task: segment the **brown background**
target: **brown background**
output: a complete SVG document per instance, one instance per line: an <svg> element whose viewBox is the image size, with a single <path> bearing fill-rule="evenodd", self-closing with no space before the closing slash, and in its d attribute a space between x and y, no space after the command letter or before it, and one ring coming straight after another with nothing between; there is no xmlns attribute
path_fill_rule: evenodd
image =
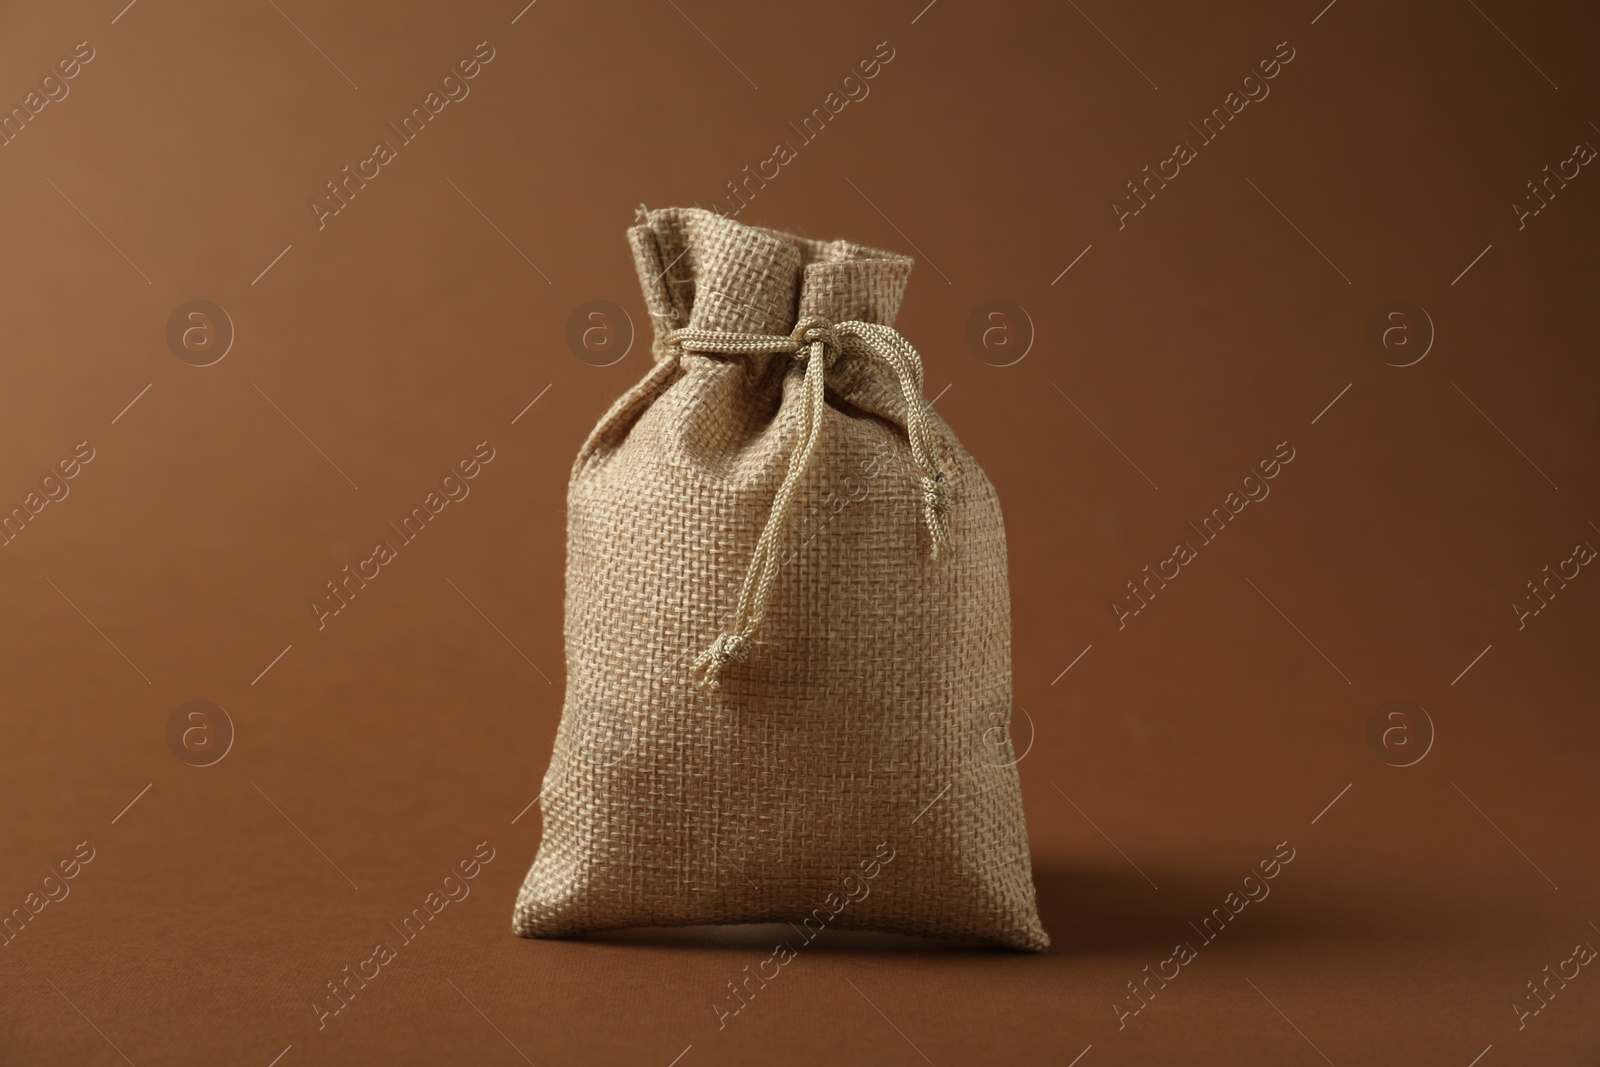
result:
<svg viewBox="0 0 1600 1067"><path fill-rule="evenodd" d="M1600 974L1588 967L1519 1032L1512 1003L1583 941L1600 947L1594 584L1587 568L1519 632L1511 603L1582 540L1598 546L1594 285L1600 180L1588 167L1520 231L1510 204L1582 140L1598 146L1594 8L1573 3L1109 5L647 3L313 4L307 1L9 4L0 18L0 99L15 104L81 39L97 55L0 155L5 224L0 499L10 508L79 440L96 456L1 555L0 907L13 909L80 840L97 855L0 956L0 1062L21 1064L668 1063L964 1063L1579 1064L1600 1062ZM536 796L560 709L563 496L570 457L606 405L646 369L645 345L598 369L567 348L567 317L586 300L611 300L646 325L623 236L636 205L711 204L883 40L896 57L740 218L918 255L900 329L925 355L930 396L999 486L1011 537L1017 699L1034 732L1021 771L1050 952L1038 957L842 935L818 942L720 1032L709 1004L774 941L766 930L528 943L508 933L513 895L539 841ZM320 632L307 602L482 439L498 452L461 501ZM306 203L483 39L496 56L421 137L319 232ZM482 840L497 857L419 939L319 1033L311 1003ZM1109 604L1283 440L1297 457L1200 557L1120 631ZM1284 40L1296 57L1211 145L1121 231L1108 204ZM1124 1029L1112 1006L1283 840L1296 860ZM222 305L237 333L226 359L198 369L168 350L167 317L196 297ZM222 705L237 735L221 762L193 768L166 741L172 710L195 697ZM1366 341L1369 317L1391 299L1425 307L1438 336L1422 362L1396 369ZM966 344L969 317L996 297L1024 307L1037 337L1022 362L997 368ZM1367 743L1368 718L1390 699L1426 708L1434 743L1416 713L1391 750Z"/></svg>

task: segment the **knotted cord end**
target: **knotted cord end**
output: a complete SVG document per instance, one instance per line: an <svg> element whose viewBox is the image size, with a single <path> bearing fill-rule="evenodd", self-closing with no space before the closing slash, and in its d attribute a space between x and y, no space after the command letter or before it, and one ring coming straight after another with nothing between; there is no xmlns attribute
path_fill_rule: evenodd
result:
<svg viewBox="0 0 1600 1067"><path fill-rule="evenodd" d="M713 643L696 657L690 668L691 677L697 687L709 689L719 688L719 676L723 667L732 662L744 661L750 655L751 641L746 635L725 633L719 635Z"/></svg>
<svg viewBox="0 0 1600 1067"><path fill-rule="evenodd" d="M929 529L932 544L931 555L935 558L947 557L953 553L949 527L949 513L951 502L951 493L946 476L942 472L931 475L924 475L920 480L923 497L925 518Z"/></svg>

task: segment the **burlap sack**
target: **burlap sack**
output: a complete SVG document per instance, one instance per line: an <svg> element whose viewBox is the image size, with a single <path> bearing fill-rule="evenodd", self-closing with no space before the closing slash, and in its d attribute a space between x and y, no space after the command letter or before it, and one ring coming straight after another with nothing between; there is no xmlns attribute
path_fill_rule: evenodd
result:
<svg viewBox="0 0 1600 1067"><path fill-rule="evenodd" d="M1012 690L1005 536L997 496L981 469L924 401L918 356L892 328L913 261L844 241L820 242L755 228L695 208L642 212L629 234L655 335L653 368L604 415L575 460L568 499L565 704L542 794L543 842L516 902L514 930L523 936L552 937L626 926L790 921L807 940L827 925L969 939L1036 951L1049 945L1037 913L1014 751L1004 729Z"/></svg>

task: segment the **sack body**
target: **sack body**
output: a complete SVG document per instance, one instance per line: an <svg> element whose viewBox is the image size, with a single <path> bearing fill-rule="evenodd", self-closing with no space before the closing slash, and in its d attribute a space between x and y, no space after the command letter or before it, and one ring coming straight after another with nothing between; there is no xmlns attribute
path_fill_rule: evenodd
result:
<svg viewBox="0 0 1600 1067"><path fill-rule="evenodd" d="M541 796L543 841L515 905L515 932L547 938L627 926L789 922L810 937L826 925L948 937L1039 951L1049 943L1037 916L1018 777L1007 730L1011 695L1010 622L1005 537L997 495L980 468L923 399L920 363L892 327L913 265L911 259L844 241L822 242L751 227L700 209L644 210L629 235L655 336L652 369L604 415L575 460L569 490L565 623L567 680L563 713Z"/></svg>

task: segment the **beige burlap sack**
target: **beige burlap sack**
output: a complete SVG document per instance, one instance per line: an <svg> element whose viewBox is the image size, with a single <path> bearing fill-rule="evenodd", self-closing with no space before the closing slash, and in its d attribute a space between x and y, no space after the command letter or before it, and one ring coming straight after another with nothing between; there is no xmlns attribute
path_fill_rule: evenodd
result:
<svg viewBox="0 0 1600 1067"><path fill-rule="evenodd" d="M996 491L923 397L921 362L893 325L913 261L844 241L822 242L755 228L695 208L642 212L629 234L655 335L653 369L606 412L576 458L568 495L565 704L542 794L543 841L514 907L516 933L550 938L625 926L790 922L806 940L828 925L957 938L1038 951L1049 944L1037 913L1014 751L1005 730L1011 693L1010 626L1005 537Z"/></svg>

